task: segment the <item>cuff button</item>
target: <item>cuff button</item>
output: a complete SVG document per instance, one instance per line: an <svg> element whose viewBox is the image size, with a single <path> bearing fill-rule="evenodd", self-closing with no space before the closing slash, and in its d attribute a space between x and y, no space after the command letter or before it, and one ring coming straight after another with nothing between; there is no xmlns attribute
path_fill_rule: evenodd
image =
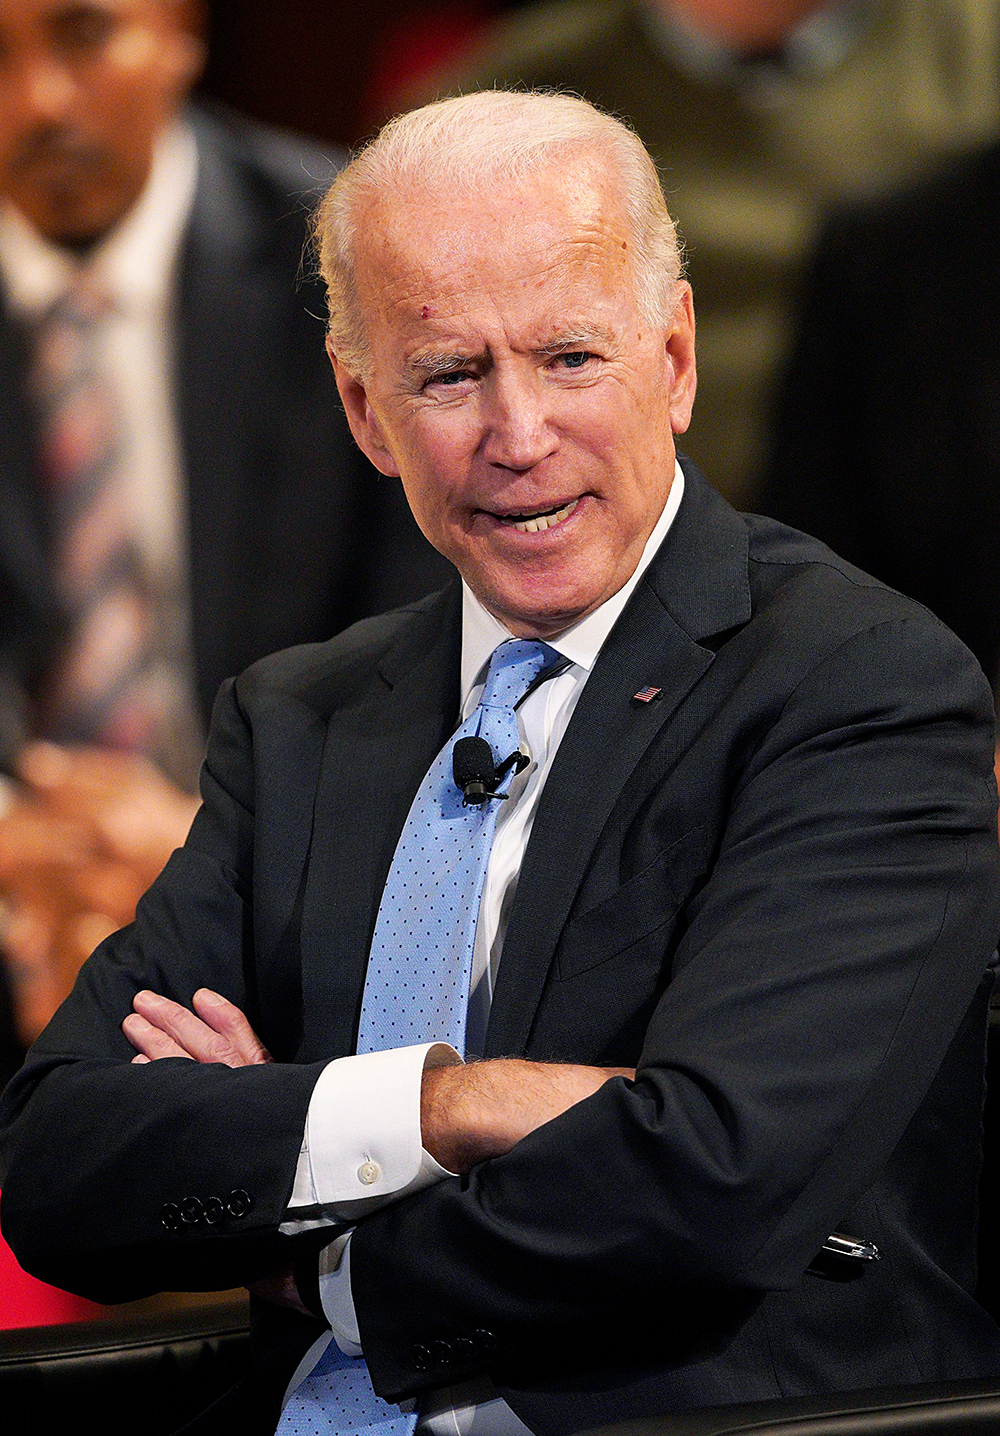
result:
<svg viewBox="0 0 1000 1436"><path fill-rule="evenodd" d="M237 1189L230 1193L226 1205L226 1209L231 1217L238 1219L246 1216L250 1211L252 1204L250 1196L245 1190Z"/></svg>
<svg viewBox="0 0 1000 1436"><path fill-rule="evenodd" d="M494 1334L490 1331L486 1329L478 1329L472 1333L472 1339L480 1353L484 1354L488 1354L496 1349L497 1345L497 1340Z"/></svg>
<svg viewBox="0 0 1000 1436"><path fill-rule="evenodd" d="M431 1368L433 1361L430 1350L427 1346L421 1345L415 1345L412 1349L411 1355L414 1366L419 1371L425 1371Z"/></svg>
<svg viewBox="0 0 1000 1436"><path fill-rule="evenodd" d="M167 1202L160 1209L160 1222L167 1231L172 1232L177 1231L181 1224L180 1208L176 1202Z"/></svg>
<svg viewBox="0 0 1000 1436"><path fill-rule="evenodd" d="M180 1217L182 1222L187 1225L198 1225L204 1218L204 1205L200 1199L193 1196L182 1198L180 1205Z"/></svg>
<svg viewBox="0 0 1000 1436"><path fill-rule="evenodd" d="M378 1181L382 1174L382 1169L378 1163L370 1160L363 1163L358 1169L357 1175L360 1182L365 1185L371 1185Z"/></svg>
<svg viewBox="0 0 1000 1436"><path fill-rule="evenodd" d="M459 1362L466 1362L475 1360L479 1353L475 1343L469 1337L455 1338L451 1344L455 1360Z"/></svg>
<svg viewBox="0 0 1000 1436"><path fill-rule="evenodd" d="M454 1358L453 1348L450 1342L443 1340L436 1340L429 1346L432 1361L435 1366L446 1366L451 1364Z"/></svg>
<svg viewBox="0 0 1000 1436"><path fill-rule="evenodd" d="M209 1196L204 1203L204 1219L207 1224L215 1225L226 1215L226 1208L221 1198L217 1196Z"/></svg>

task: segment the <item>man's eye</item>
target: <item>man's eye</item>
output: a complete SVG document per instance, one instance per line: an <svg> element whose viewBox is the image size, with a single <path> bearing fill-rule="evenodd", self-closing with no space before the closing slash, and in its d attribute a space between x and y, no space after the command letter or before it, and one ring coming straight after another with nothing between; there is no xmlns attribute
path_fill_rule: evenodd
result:
<svg viewBox="0 0 1000 1436"><path fill-rule="evenodd" d="M113 14L99 9L82 8L61 17L57 27L57 40L65 55L84 54L97 50L106 44L116 28L116 21Z"/></svg>
<svg viewBox="0 0 1000 1436"><path fill-rule="evenodd" d="M462 382L472 376L468 370L461 369L459 370L447 371L443 373L435 375L427 381L430 384L447 385L454 385Z"/></svg>
<svg viewBox="0 0 1000 1436"><path fill-rule="evenodd" d="M559 356L560 361L564 367L571 369L578 369L585 366L588 360L594 356L588 351L570 351Z"/></svg>

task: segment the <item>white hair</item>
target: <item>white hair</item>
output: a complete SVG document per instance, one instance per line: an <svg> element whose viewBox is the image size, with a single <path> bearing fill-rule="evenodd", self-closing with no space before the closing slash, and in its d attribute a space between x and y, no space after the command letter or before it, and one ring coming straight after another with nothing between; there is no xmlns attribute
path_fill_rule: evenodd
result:
<svg viewBox="0 0 1000 1436"><path fill-rule="evenodd" d="M666 323L673 314L682 267L680 246L653 162L638 136L626 125L582 99L565 93L489 90L436 102L393 118L337 176L315 214L314 235L320 270L327 287L330 345L350 372L366 379L369 362L367 332L359 304L354 273L354 247L359 215L375 196L430 184L462 192L478 192L504 182L518 183L534 173L572 155L591 156L603 161L618 187L633 236L632 272L639 309L647 323Z"/></svg>

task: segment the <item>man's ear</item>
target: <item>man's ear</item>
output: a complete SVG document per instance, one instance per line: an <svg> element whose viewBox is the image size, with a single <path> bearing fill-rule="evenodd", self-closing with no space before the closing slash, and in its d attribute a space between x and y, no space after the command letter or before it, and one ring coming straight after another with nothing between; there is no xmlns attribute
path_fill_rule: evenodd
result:
<svg viewBox="0 0 1000 1436"><path fill-rule="evenodd" d="M674 313L666 333L666 348L668 365L671 372L669 409L672 431L677 434L684 433L689 426L696 390L695 323L691 285L682 281L679 285Z"/></svg>
<svg viewBox="0 0 1000 1436"><path fill-rule="evenodd" d="M400 471L385 441L381 426L371 406L364 383L347 369L331 347L328 340L327 349L334 371L337 385L353 437L370 462L384 475L391 477L399 477Z"/></svg>

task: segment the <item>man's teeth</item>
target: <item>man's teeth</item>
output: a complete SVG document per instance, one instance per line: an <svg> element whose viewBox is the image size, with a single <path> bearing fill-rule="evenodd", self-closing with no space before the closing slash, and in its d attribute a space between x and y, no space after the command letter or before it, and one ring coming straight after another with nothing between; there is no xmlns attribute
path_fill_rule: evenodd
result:
<svg viewBox="0 0 1000 1436"><path fill-rule="evenodd" d="M501 522L523 533L539 532L555 526L565 520L573 511L579 501L575 499L561 508L540 513L530 516L513 515L501 518Z"/></svg>

